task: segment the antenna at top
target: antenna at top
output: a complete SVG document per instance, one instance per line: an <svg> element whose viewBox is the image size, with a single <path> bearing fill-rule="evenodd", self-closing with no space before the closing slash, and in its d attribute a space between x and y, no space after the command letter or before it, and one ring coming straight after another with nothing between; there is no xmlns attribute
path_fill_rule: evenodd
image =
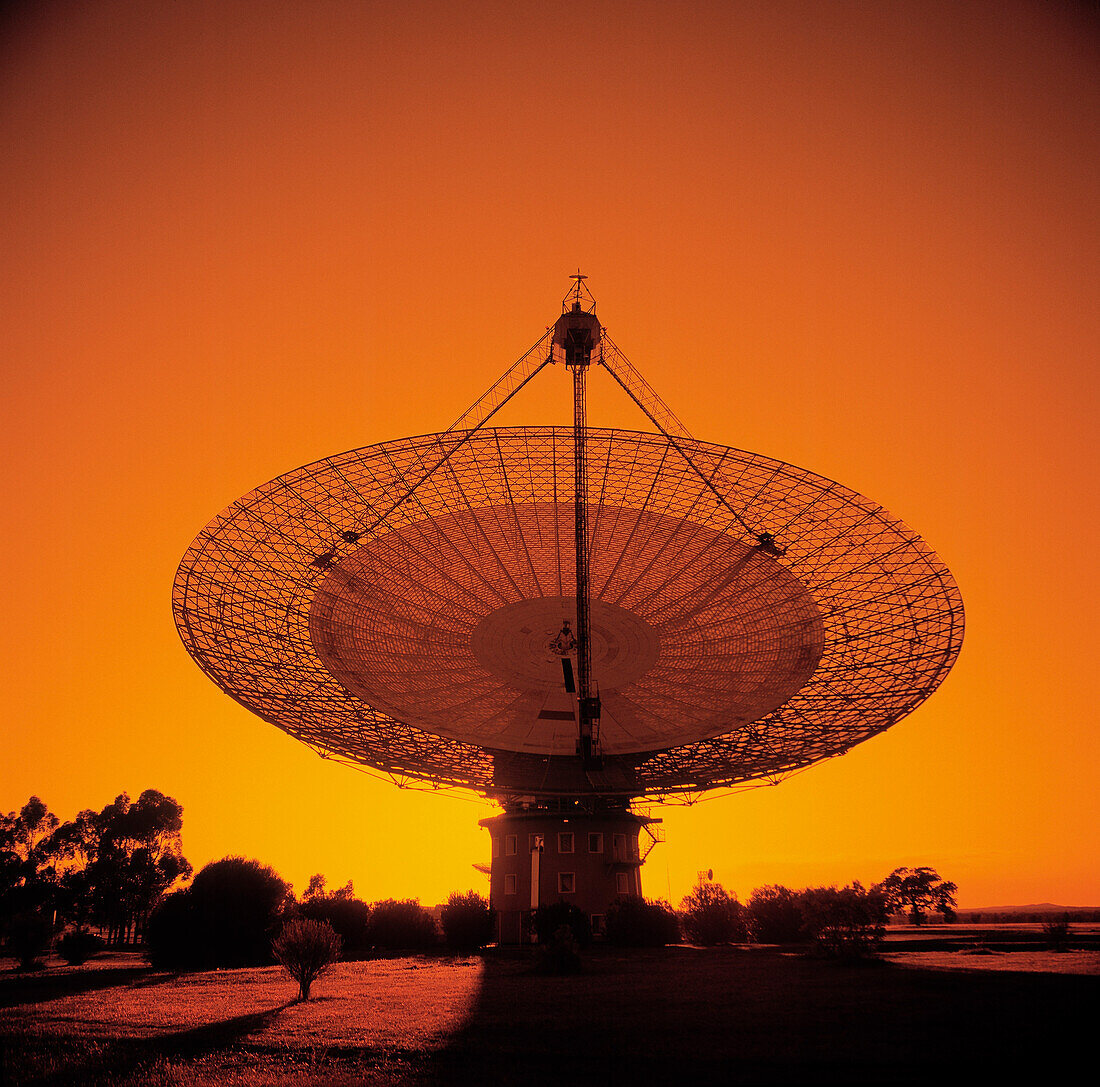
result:
<svg viewBox="0 0 1100 1087"><path fill-rule="evenodd" d="M575 281L568 291L562 303L563 312L586 312L594 314L596 307L595 299L585 284L588 277L579 271L569 277Z"/></svg>

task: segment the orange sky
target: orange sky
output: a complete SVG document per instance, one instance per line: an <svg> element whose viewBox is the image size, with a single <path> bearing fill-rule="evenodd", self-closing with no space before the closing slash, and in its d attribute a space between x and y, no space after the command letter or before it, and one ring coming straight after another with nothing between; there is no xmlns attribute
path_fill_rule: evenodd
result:
<svg viewBox="0 0 1100 1087"><path fill-rule="evenodd" d="M962 904L1100 903L1094 449L1100 251L1095 178L1100 127L1097 30L1078 5L999 3L318 3L102 3L15 7L6 19L0 68L0 325L3 329L3 647L6 698L0 810L39 793L62 818L153 786L183 802L185 851L196 866L230 852L258 856L303 889L315 870L369 898L416 895L429 903L481 882L470 863L489 859L482 801L409 792L326 762L221 695L183 651L172 624L169 589L188 542L225 505L264 480L333 452L445 427L554 320L571 271L584 268L610 334L699 438L758 451L837 479L883 504L924 536L956 574L967 608L967 638L954 672L928 703L886 734L776 787L661 811L669 837L643 870L647 894L679 898L704 867L744 897L757 884L877 881L899 864L931 864L959 884ZM503 423L567 421L565 376L552 370L507 411ZM591 423L644 428L637 411L598 373L592 379Z"/></svg>

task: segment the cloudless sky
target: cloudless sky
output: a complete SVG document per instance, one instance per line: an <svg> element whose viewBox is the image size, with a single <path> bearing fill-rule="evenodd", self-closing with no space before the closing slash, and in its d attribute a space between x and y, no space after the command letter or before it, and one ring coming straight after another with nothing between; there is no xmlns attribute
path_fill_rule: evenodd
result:
<svg viewBox="0 0 1100 1087"><path fill-rule="evenodd" d="M4 17L0 62L0 336L3 362L2 585L3 737L0 810L39 794L62 817L153 786L183 802L185 852L196 866L233 852L260 858L303 889L316 870L366 896L442 900L450 890L486 886L470 864L489 859L482 800L407 791L325 761L223 696L183 651L172 622L169 590L187 544L220 509L261 482L330 453L446 426L554 321L571 271L585 271L609 333L698 437L788 460L856 488L914 527L954 571L967 607L967 636L957 667L929 702L887 733L779 785L660 811L668 836L642 872L646 893L679 899L704 868L744 897L755 885L877 881L899 864L931 864L959 884L961 904L1100 903L1095 539L1100 103L1098 30L1085 5L1048 3L634 2L196 2L15 4ZM504 424L567 422L569 392L555 369L507 409ZM592 378L591 423L645 429L645 420L599 373Z"/></svg>

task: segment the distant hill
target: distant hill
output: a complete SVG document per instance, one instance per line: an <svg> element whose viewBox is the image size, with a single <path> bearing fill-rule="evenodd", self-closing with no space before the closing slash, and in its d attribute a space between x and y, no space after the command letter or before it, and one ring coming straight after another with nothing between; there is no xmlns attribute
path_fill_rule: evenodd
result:
<svg viewBox="0 0 1100 1087"><path fill-rule="evenodd" d="M1100 921L1100 907L1067 906L1050 903L1038 903L1025 905L960 908L957 912L957 921L964 923L981 923L1042 922L1067 917L1071 921Z"/></svg>

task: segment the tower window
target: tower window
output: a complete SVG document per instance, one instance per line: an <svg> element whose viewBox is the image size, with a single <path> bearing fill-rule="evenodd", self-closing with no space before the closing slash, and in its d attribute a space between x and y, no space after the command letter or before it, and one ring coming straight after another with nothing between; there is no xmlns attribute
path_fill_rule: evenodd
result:
<svg viewBox="0 0 1100 1087"><path fill-rule="evenodd" d="M515 874L506 874L504 878L504 891L505 895L512 895L516 894L517 878Z"/></svg>
<svg viewBox="0 0 1100 1087"><path fill-rule="evenodd" d="M621 872L616 874L616 893L620 895L625 895L629 894L629 874Z"/></svg>
<svg viewBox="0 0 1100 1087"><path fill-rule="evenodd" d="M626 834L613 834L613 855L616 860L627 860L626 849Z"/></svg>
<svg viewBox="0 0 1100 1087"><path fill-rule="evenodd" d="M575 874L570 872L563 872L558 874L558 892L561 894L570 894L575 892Z"/></svg>
<svg viewBox="0 0 1100 1087"><path fill-rule="evenodd" d="M491 856L495 858L500 856L501 847L500 836L491 836Z"/></svg>
<svg viewBox="0 0 1100 1087"><path fill-rule="evenodd" d="M517 836L514 834L510 834L505 837L505 854L509 856L517 855Z"/></svg>
<svg viewBox="0 0 1100 1087"><path fill-rule="evenodd" d="M574 836L572 832L560 832L558 835L558 853L574 853Z"/></svg>
<svg viewBox="0 0 1100 1087"><path fill-rule="evenodd" d="M588 834L588 851L591 853L603 853L604 849L603 834L599 832L592 832Z"/></svg>

